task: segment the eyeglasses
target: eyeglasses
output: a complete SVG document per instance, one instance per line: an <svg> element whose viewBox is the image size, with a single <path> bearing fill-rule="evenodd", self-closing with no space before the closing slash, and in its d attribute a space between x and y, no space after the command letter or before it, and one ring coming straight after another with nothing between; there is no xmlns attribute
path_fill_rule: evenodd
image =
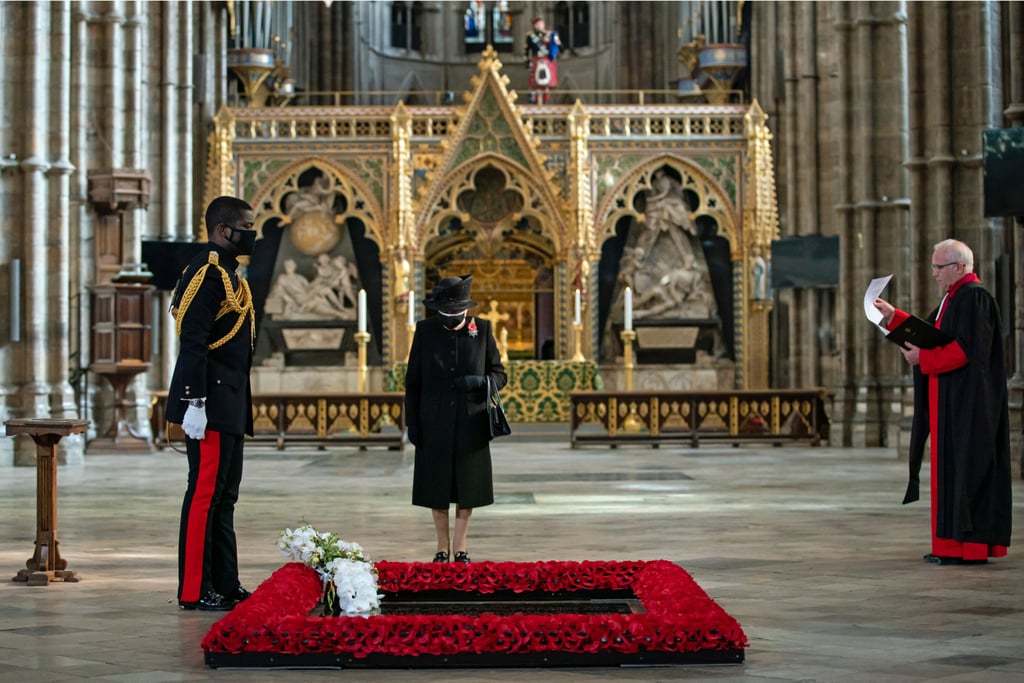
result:
<svg viewBox="0 0 1024 683"><path fill-rule="evenodd" d="M960 262L949 262L951 263L939 264L931 264L931 267L934 272L936 272L950 266L958 265Z"/></svg>

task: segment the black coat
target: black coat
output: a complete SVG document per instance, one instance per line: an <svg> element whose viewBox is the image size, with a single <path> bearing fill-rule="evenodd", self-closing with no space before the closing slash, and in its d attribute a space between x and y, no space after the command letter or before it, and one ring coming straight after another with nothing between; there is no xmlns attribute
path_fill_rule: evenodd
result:
<svg viewBox="0 0 1024 683"><path fill-rule="evenodd" d="M470 317L476 328L476 336L472 336L469 323L456 333L445 329L438 316L418 321L410 353L406 378L405 410L410 441L416 446L412 504L436 509L447 509L452 502L463 508L476 508L493 503L493 488L485 389L463 392L455 389L454 378L467 375L488 376L495 390L504 387L507 380L489 321Z"/></svg>
<svg viewBox="0 0 1024 683"><path fill-rule="evenodd" d="M180 320L179 352L169 388L166 415L167 422L180 424L188 406L187 399L206 398L207 429L223 433L253 435L253 426L250 375L253 352L253 321L250 296L247 314L240 315L231 309L218 318L222 305L227 298L224 280L225 274L236 299L243 299L248 287L235 270L238 266L237 260L220 247L212 243L194 258L184 272L173 295L172 305L176 307L187 302L187 307L177 309ZM183 297L199 270L207 265L205 274L192 295ZM212 263L213 254L218 264ZM241 325L232 333L239 321Z"/></svg>
<svg viewBox="0 0 1024 683"><path fill-rule="evenodd" d="M939 328L956 339L968 360L964 366L938 376L938 403L929 405L928 378L915 366L915 409L912 428L910 456L910 481L904 503L918 500L919 472L928 435L930 411L938 411L938 478L931 484L937 488L936 536L960 541L1009 546L1010 542L1012 514L1009 440L1008 395L1003 355L1003 343L1000 316L994 299L979 283L969 283L962 286L947 302ZM938 311L933 311L928 320L934 323Z"/></svg>

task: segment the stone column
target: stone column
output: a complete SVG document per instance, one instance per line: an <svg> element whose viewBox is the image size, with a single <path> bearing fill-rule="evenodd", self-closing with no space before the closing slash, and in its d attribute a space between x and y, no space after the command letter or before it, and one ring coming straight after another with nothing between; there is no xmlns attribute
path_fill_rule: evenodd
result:
<svg viewBox="0 0 1024 683"><path fill-rule="evenodd" d="M145 133L150 124L149 111L150 93L144 70L145 57L148 51L146 3L142 0L129 0L125 5L125 19L123 27L125 50L125 80L124 165L131 168L146 168L149 157L148 137ZM151 394L148 385L148 372L138 375L129 386L127 394L132 404L128 417L134 432L140 438L150 439L152 435L148 418ZM125 263L139 264L141 260L141 241L149 236L145 207L137 206L126 212L126 226ZM176 152L161 159L161 167L179 156ZM164 196L165 201L170 199L176 204L176 194Z"/></svg>
<svg viewBox="0 0 1024 683"><path fill-rule="evenodd" d="M906 159L907 111L903 93L906 86L904 14L900 2L838 3L840 39L838 73L843 92L837 129L840 139L838 198L842 221L842 268L840 288L841 315L844 320L843 384L839 404L844 423L843 444L861 447L883 446L895 441L899 430L899 411L894 409L905 391L897 359L880 334L864 318L862 300L864 289L872 277L892 272L906 273L900 265L905 250L900 239L905 234L908 208L906 177L902 165ZM884 294L899 304L899 289L895 285Z"/></svg>
<svg viewBox="0 0 1024 683"><path fill-rule="evenodd" d="M836 3L792 2L759 5L752 29L752 92L765 106L775 138L777 188L780 201L780 233L784 236L841 233L836 214L836 186L844 186L839 179L848 169L837 161L847 121L841 116L847 103L841 101L837 75L848 73L838 62L843 53L834 39L840 9ZM776 386L812 386L837 383L838 359L833 357L830 337L820 332L832 329L835 323L834 293L805 289L782 289L775 292L772 384Z"/></svg>
<svg viewBox="0 0 1024 683"><path fill-rule="evenodd" d="M18 222L17 213L20 193L17 186L19 176L14 131L11 126L0 127L0 208L0 275L0 287L9 288L12 276L13 262L17 258L21 269L20 237L13 228ZM17 347L21 342L11 342L11 323L13 301L7 298L0 298L0 422L14 418L14 398L17 393ZM0 33L5 39L3 64L0 68L0 111L6 112L13 103L7 100L7 93L23 92L18 79L20 61L10 56L21 46L15 38L24 32L18 30L17 17L24 8L13 3L1 3L0 8ZM0 469L13 463L13 439L0 439Z"/></svg>
<svg viewBox="0 0 1024 683"><path fill-rule="evenodd" d="M18 373L19 417L44 417L49 415L49 393L47 383L47 355L43 350L47 348L47 273L46 250L47 199L45 174L49 167L46 158L48 107L49 36L48 32L49 6L33 3L24 5L25 19L23 30L24 59L23 66L27 81L23 90L22 110L23 150L19 166L22 174L21 210L23 267L23 313L22 340L16 363L22 370ZM15 446L15 465L35 465L35 445L20 440Z"/></svg>
<svg viewBox="0 0 1024 683"><path fill-rule="evenodd" d="M50 315L49 372L51 387L50 416L57 419L78 418L74 392L70 382L70 322L66 312L70 310L71 295L70 176L76 170L70 160L71 26L71 4L69 0L61 0L51 3L50 47L51 53L51 77L49 91L52 103L49 123L51 164L47 172L49 178L48 245L56 245L56 249L50 249L48 290ZM82 437L76 436L62 441L58 448L61 456L80 457L84 446Z"/></svg>
<svg viewBox="0 0 1024 683"><path fill-rule="evenodd" d="M181 67L181 56L179 52L179 38L183 32L178 15L186 9L184 3L161 3L159 7L161 44L160 57L159 114L151 117L152 124L161 130L160 166L153 169L158 189L155 199L159 204L158 218L161 232L177 239L189 239L191 235L191 212L178 212L180 195L175 188L192 188L193 179L182 174L179 164L183 157L191 155L191 147L183 151L180 139L181 115L185 107L180 107L179 94L176 88ZM167 295L157 292L154 296L154 317L160 320L153 332L159 336L160 356L151 368L152 389L166 389L176 358L178 345L172 321L167 314L169 300Z"/></svg>
<svg viewBox="0 0 1024 683"><path fill-rule="evenodd" d="M190 188L201 194L202 186L194 175L194 139L204 137L195 135L193 112L196 108L196 75L193 71L193 56L197 50L194 27L197 21L195 3L181 3L178 10L179 14L180 38L175 59L179 66L176 82L177 106L176 126L168 128L165 134L173 136L177 144L177 164L178 190L174 195L178 211L173 223L163 225L161 231L172 229L181 238L191 234L193 206L193 193ZM226 80L224 74L214 76L218 80Z"/></svg>
<svg viewBox="0 0 1024 683"><path fill-rule="evenodd" d="M802 3L791 18L792 68L787 75L787 93L794 115L790 150L792 154L790 195L793 199L790 205L793 212L789 221L790 230L797 235L817 234L825 227L818 212L819 177L818 170L819 147L816 135L819 129L818 106L817 35L815 31L815 19L818 7L817 3ZM790 339L794 341L793 352L794 370L791 377L791 386L798 387L818 386L821 382L820 361L822 350L818 341L818 292L812 289L793 290L793 303L789 319L791 323Z"/></svg>
<svg viewBox="0 0 1024 683"><path fill-rule="evenodd" d="M85 400L91 403L91 394L88 390L87 368L90 350L89 310L86 304L88 293L87 288L94 280L94 235L92 218L86 199L88 193L86 172L81 170L70 177L71 204L70 208L70 276L75 304L71 310L71 328L76 340L72 351L75 362L76 387L85 393ZM72 17L70 89L71 95L70 118L71 135L69 139L71 163L78 169L85 169L88 163L93 126L90 98L94 85L90 80L89 26L97 18L81 3L74 3ZM87 431L87 439L95 435L95 423L91 421ZM84 415L91 411L86 406Z"/></svg>
<svg viewBox="0 0 1024 683"><path fill-rule="evenodd" d="M1013 367L1013 373L1009 380L1011 455L1018 476L1024 477L1024 217L1015 217L1006 242L1012 261L1014 282L1011 311L1002 311L1005 323L1010 331L1010 344L1011 354L1007 359L1008 367ZM1007 36L1007 45L1003 53L1009 55L1008 72L1002 81L1010 86L1005 95L1006 108L1003 113L1012 127L1024 127L1024 3L1009 3L1004 5L1006 13L1004 19L1007 29L1003 35Z"/></svg>

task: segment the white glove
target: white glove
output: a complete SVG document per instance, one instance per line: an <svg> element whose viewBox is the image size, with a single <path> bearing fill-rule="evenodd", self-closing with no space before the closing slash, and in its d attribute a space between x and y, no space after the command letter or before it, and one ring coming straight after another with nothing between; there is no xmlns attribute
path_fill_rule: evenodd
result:
<svg viewBox="0 0 1024 683"><path fill-rule="evenodd" d="M190 404L185 413L182 423L183 430L188 437L198 440L204 439L207 423L205 404L200 407Z"/></svg>

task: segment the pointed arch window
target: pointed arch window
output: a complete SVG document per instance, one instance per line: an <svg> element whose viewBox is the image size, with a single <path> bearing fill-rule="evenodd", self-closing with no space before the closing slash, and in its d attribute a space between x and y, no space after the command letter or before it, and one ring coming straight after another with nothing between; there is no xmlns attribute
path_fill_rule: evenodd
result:
<svg viewBox="0 0 1024 683"><path fill-rule="evenodd" d="M423 2L416 1L411 3L403 2L393 2L391 6L391 47L400 49L421 50L423 19Z"/></svg>
<svg viewBox="0 0 1024 683"><path fill-rule="evenodd" d="M556 4L554 14L554 27L558 32L563 45L572 48L590 47L590 19L589 2L567 2L563 1Z"/></svg>
<svg viewBox="0 0 1024 683"><path fill-rule="evenodd" d="M507 0L488 1L484 0L469 0L463 13L464 46L467 53L480 52L490 43L497 52L509 52L515 50L515 38L514 13L509 9Z"/></svg>

